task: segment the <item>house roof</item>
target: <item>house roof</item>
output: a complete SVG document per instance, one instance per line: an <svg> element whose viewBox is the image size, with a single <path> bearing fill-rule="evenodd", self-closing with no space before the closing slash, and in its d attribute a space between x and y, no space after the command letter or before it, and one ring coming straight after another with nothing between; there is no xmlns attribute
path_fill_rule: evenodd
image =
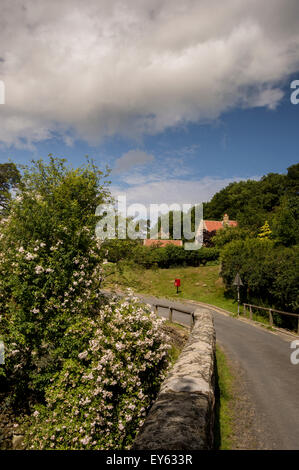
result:
<svg viewBox="0 0 299 470"><path fill-rule="evenodd" d="M173 240L149 239L145 239L143 244L146 246L158 245L163 247L164 246L171 244L177 246L182 246L182 240Z"/></svg>
<svg viewBox="0 0 299 470"><path fill-rule="evenodd" d="M224 226L223 221L216 221L204 220L204 229L205 229L210 232L216 230L216 231L223 228ZM229 226L238 226L237 221L229 220L228 222Z"/></svg>

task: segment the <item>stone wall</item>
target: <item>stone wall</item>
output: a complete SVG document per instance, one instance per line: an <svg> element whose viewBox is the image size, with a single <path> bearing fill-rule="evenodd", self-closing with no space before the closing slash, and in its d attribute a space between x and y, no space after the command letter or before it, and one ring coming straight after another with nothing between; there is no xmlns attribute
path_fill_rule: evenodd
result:
<svg viewBox="0 0 299 470"><path fill-rule="evenodd" d="M215 346L215 332L212 313L203 307L194 312L194 326L191 332L189 339L176 363L163 383L159 394L148 415L142 428L137 437L133 446L133 450L192 450L211 449L213 444L214 408L215 401L214 388Z"/></svg>

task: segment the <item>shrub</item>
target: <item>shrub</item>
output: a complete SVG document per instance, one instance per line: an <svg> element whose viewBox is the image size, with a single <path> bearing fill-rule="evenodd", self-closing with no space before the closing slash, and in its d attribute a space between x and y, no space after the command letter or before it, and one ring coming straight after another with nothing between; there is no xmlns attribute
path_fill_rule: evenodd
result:
<svg viewBox="0 0 299 470"><path fill-rule="evenodd" d="M38 405L25 426L26 435L25 440L27 448L40 449L124 449L130 447L156 394L165 375L168 359L166 337L161 331L162 319L158 319L148 308L139 305L136 299L122 303L116 302L102 308L98 316L92 320L81 317L66 331L60 353L68 358L63 364L63 368L53 377L51 385L46 388L46 405Z"/></svg>
<svg viewBox="0 0 299 470"><path fill-rule="evenodd" d="M26 169L16 198L12 203L9 217L2 221L0 233L0 330L6 344L5 385L14 392L15 403L27 408L29 416L24 420L20 418L27 448L42 449L95 449L126 448L130 446L146 412L156 394L168 364L167 344L160 330L161 321L147 309L134 302L108 303L100 293L100 285L103 275L102 259L107 255L93 234L96 223L95 213L97 205L110 199L109 194L100 181L103 174L93 166L75 170L66 168L64 161L51 158L48 166L39 160L31 169Z"/></svg>
<svg viewBox="0 0 299 470"><path fill-rule="evenodd" d="M158 267L161 268L168 268L172 266L197 266L201 264L205 264L209 261L214 261L218 259L219 255L219 250L216 248L209 248L203 247L198 250L186 250L182 247L171 245L167 245L164 247L159 246L159 244L148 247L138 244L131 244L127 241L117 240L112 243L105 244L108 251L108 260L116 262L124 259L128 259L146 268ZM120 246L117 251L116 246Z"/></svg>
<svg viewBox="0 0 299 470"><path fill-rule="evenodd" d="M59 369L61 363L56 351L66 330L78 315L94 316L100 304L99 283L101 272L102 253L93 234L96 220L95 213L96 206L108 197L105 187L100 182L102 173L90 165L84 168L75 170L67 168L63 160L51 158L48 166L41 161L35 162L31 169L26 169L8 218L1 221L0 249L0 299L1 317L0 326L6 346L6 358L5 371L10 384L14 386L16 394L23 397L33 392L41 397L51 374Z"/></svg>
<svg viewBox="0 0 299 470"><path fill-rule="evenodd" d="M288 248L278 246L271 240L248 239L246 240L236 240L226 245L221 252L221 274L225 283L227 292L231 295L235 293L236 289L233 285L234 278L237 272L239 272L245 286L241 288L241 300L250 303L255 303L258 305L272 306L273 308L294 312L298 311L298 296L299 246Z"/></svg>

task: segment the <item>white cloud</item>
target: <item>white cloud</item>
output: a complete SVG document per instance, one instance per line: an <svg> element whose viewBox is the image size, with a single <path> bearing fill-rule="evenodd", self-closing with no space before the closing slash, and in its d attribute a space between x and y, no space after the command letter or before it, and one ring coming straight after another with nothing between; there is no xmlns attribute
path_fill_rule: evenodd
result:
<svg viewBox="0 0 299 470"><path fill-rule="evenodd" d="M126 172L133 167L136 168L136 167L148 164L155 160L154 156L143 151L138 149L134 149L136 150L131 150L126 153L116 160L114 168L112 173L119 173Z"/></svg>
<svg viewBox="0 0 299 470"><path fill-rule="evenodd" d="M196 180L168 179L137 184L124 190L123 186L112 185L111 190L113 196L126 195L127 205L138 203L142 204L148 207L152 204L194 204L208 201L217 192L232 182L241 180L243 178L229 178L219 179L208 177Z"/></svg>
<svg viewBox="0 0 299 470"><path fill-rule="evenodd" d="M119 134L139 139L144 133L153 134L188 121L204 121L216 118L223 112L237 106L264 106L274 109L282 99L281 80L299 69L299 0L274 0L270 2L231 0L224 2L217 0L140 0L133 2L129 0L50 0L2 0L0 22L0 78L6 85L6 104L0 108L0 142L19 147L47 139L58 132L68 143L79 137L94 144L104 137Z"/></svg>

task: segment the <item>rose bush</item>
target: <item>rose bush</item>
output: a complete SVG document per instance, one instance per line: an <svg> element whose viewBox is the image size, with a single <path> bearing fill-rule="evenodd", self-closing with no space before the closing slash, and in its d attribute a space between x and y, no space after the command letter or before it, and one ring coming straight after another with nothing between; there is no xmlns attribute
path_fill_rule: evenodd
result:
<svg viewBox="0 0 299 470"><path fill-rule="evenodd" d="M36 162L31 169L25 169L17 195L11 206L9 217L1 220L0 249L0 330L3 335L6 347L6 359L5 370L7 379L14 388L17 396L22 398L29 393L41 396L51 374L60 368L59 346L64 334L76 315L86 315L92 317L100 306L99 286L101 273L101 251L93 232L96 221L95 212L97 205L109 197L106 187L100 183L102 173L91 166L75 170L66 167L64 160L51 158L48 166L41 161Z"/></svg>
<svg viewBox="0 0 299 470"><path fill-rule="evenodd" d="M0 332L5 342L6 360L1 370L5 375L5 385L13 399L14 405L20 404L27 417L20 417L20 425L25 435L25 448L42 449L96 449L129 448L141 424L146 412L155 397L167 369L169 356L166 338L160 330L161 321L148 309L131 299L122 303L108 301L100 292L103 269L102 261L106 253L94 235L96 206L111 199L105 184L101 183L102 173L92 165L76 170L66 167L65 162L51 157L48 165L38 160L31 169L25 169L17 194L11 205L8 217L0 222Z"/></svg>
<svg viewBox="0 0 299 470"><path fill-rule="evenodd" d="M130 447L137 432L142 424L146 413L157 393L160 383L164 379L168 363L168 347L165 334L161 333L161 320L147 308L135 301L130 300L123 302L113 302L103 307L96 318L92 320L82 317L77 318L76 322L66 330L61 352L66 358L62 369L51 379L51 383L46 389L46 404L37 406L25 426L25 443L27 448L38 449L125 449Z"/></svg>

